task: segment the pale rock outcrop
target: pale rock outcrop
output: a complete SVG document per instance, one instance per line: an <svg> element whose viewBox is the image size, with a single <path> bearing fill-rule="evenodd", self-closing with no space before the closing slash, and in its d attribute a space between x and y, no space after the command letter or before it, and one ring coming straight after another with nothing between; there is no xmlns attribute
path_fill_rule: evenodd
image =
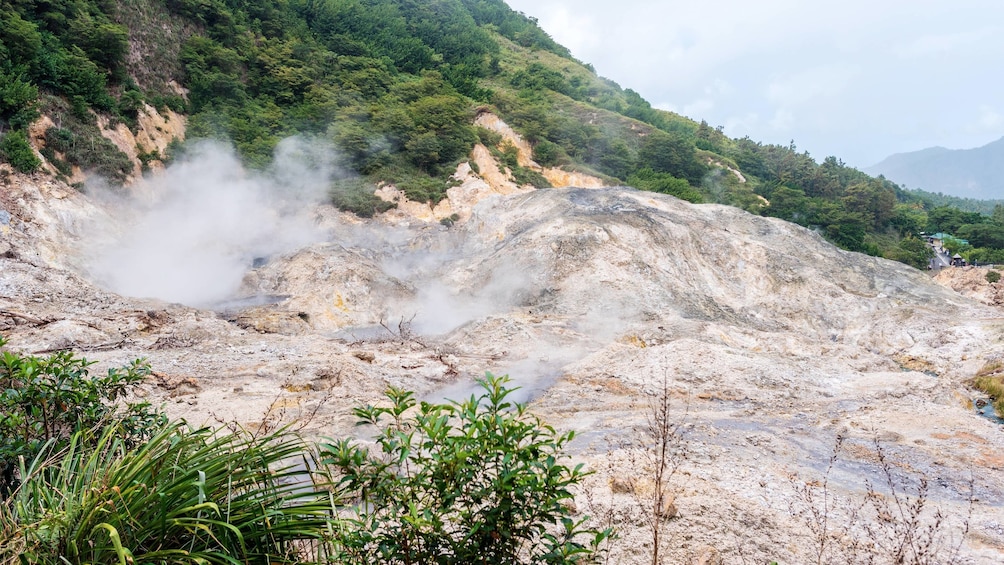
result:
<svg viewBox="0 0 1004 565"><path fill-rule="evenodd" d="M814 539L792 511L801 501L792 483L820 481L838 435L844 448L826 483L835 500L845 502L832 516L834 528L868 496L865 481L882 484L874 448L877 439L905 486L928 478L927 508L939 507L952 534L969 525L957 562L990 565L1004 560L1004 437L998 425L971 410L968 380L988 361L1004 354L1002 311L961 295L905 265L837 249L806 228L724 206L690 204L668 196L622 188L493 192L485 179L461 167L461 181L470 185L470 219L449 229L425 221L391 227L379 219L351 223L327 206L315 215L329 233L327 240L249 267L239 297L213 310L116 295L85 278L75 248L89 221L116 222L97 201L42 176L0 171L0 246L0 319L0 330L16 350L40 353L68 347L97 362L95 373L145 356L156 374L141 390L148 400L195 425L223 420L249 425L302 418L305 436L366 437L351 408L380 401L388 385L407 388L423 401L465 397L476 390L472 380L488 371L510 375L519 389L511 399L530 402L530 411L558 430L576 430L569 462L593 469L574 503L598 527L614 526L621 537L610 546L610 561L630 565L650 563L648 517L635 489L616 479L652 480L646 429L653 399L668 388L674 416L682 423L684 462L669 483L675 512L663 556L670 563L810 563ZM970 476L978 491L970 516Z"/></svg>
<svg viewBox="0 0 1004 565"><path fill-rule="evenodd" d="M480 112L476 118L474 124L502 135L503 143L508 142L517 148L517 162L520 166L540 170L541 167L532 159L532 146L526 141L498 116L490 112Z"/></svg>
<svg viewBox="0 0 1004 565"><path fill-rule="evenodd" d="M517 160L519 165L539 172L556 188L572 187L587 188L599 188L607 186L600 178L580 172L568 171L558 168L542 167L532 159L532 148L529 143L498 116L490 112L480 112L475 120L476 125L497 133L501 135L504 143L508 142L517 148L518 153Z"/></svg>
<svg viewBox="0 0 1004 565"><path fill-rule="evenodd" d="M935 274L934 281L963 295L992 306L1004 306L1004 277L999 282L990 283L987 279L987 275L992 269L1004 275L1004 270L987 267L981 267L967 266L965 267L950 267L942 269Z"/></svg>
<svg viewBox="0 0 1004 565"><path fill-rule="evenodd" d="M118 149L128 156L135 166L126 184L130 184L142 176L142 164L138 154L156 152L162 155L172 140L184 140L187 118L167 108L163 115L155 108L145 103L138 113L136 135L125 124L119 121L113 127L108 118L99 114L97 118L102 135L114 143ZM161 160L154 159L148 163L151 169L156 170L163 168Z"/></svg>
<svg viewBox="0 0 1004 565"><path fill-rule="evenodd" d="M566 187L591 188L602 188L606 186L602 179L594 176L579 172L573 171L568 171L558 168L544 168L541 172L546 179L550 182L552 186L557 188Z"/></svg>
<svg viewBox="0 0 1004 565"><path fill-rule="evenodd" d="M518 186L508 168L502 167L485 145L479 143L473 148L468 162L461 163L453 176L460 184L447 190L447 198L434 206L409 200L403 192L391 185L381 186L375 194L386 202L395 202L398 208L385 214L386 220L392 223L401 223L413 219L429 222L440 221L454 216L461 222L466 221L475 205L484 198L494 195L507 195L537 190L531 186ZM606 186L602 179L584 173L554 168L544 168L532 160L532 148L524 139L499 117L489 112L480 112L475 120L475 124L500 134L504 143L510 143L517 148L519 165L541 173L553 187L601 188Z"/></svg>

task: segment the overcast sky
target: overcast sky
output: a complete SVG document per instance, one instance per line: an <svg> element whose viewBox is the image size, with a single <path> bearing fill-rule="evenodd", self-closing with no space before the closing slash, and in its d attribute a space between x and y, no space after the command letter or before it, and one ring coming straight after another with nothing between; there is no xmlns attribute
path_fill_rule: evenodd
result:
<svg viewBox="0 0 1004 565"><path fill-rule="evenodd" d="M785 144L791 141L818 160L832 154L861 169L892 154L936 146L960 149L980 146L1004 136L1004 0L512 0L506 0L512 8L537 18L542 28L580 60L593 64L599 74L638 92L653 105L722 127L731 138L748 135L757 141Z"/></svg>

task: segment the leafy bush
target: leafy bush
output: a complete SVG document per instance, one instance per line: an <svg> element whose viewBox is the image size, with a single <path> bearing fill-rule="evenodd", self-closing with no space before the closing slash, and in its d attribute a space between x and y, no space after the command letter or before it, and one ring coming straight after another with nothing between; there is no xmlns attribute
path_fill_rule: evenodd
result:
<svg viewBox="0 0 1004 565"><path fill-rule="evenodd" d="M24 173L31 173L37 170L42 163L35 154L28 141L27 137L23 131L18 130L7 133L0 141L0 155L5 161L9 163L16 169Z"/></svg>
<svg viewBox="0 0 1004 565"><path fill-rule="evenodd" d="M987 282L991 284L996 283L1001 279L1001 275L999 271L993 270L989 270L985 275Z"/></svg>
<svg viewBox="0 0 1004 565"><path fill-rule="evenodd" d="M375 187L363 179L339 180L333 185L329 193L332 204L342 211L352 212L361 217L368 218L396 207L393 203L385 201L374 194Z"/></svg>
<svg viewBox="0 0 1004 565"><path fill-rule="evenodd" d="M320 447L323 462L331 466L344 497L353 501L351 523L341 542L341 563L572 563L586 561L595 555L597 547L611 532L586 530L583 519L575 521L569 508L573 489L585 476L580 464L572 469L559 462L573 432L560 433L525 412L525 405L507 400L514 389L507 388L508 378L489 375L478 382L485 392L466 401L417 405L412 393L391 387L387 394L391 406L358 408L355 412L360 424L377 426L376 449L370 451L346 439Z"/></svg>
<svg viewBox="0 0 1004 565"><path fill-rule="evenodd" d="M38 89L26 76L26 71L23 67L13 68L7 61L0 65L0 123L5 122L13 129L24 129L38 117L37 103Z"/></svg>
<svg viewBox="0 0 1004 565"><path fill-rule="evenodd" d="M122 183L133 170L133 163L128 156L121 152L115 144L101 135L96 126L72 120L76 131L67 128L50 127L45 133L46 146L63 154L66 162L99 175L109 180Z"/></svg>
<svg viewBox="0 0 1004 565"><path fill-rule="evenodd" d="M532 169L518 166L511 169L514 181L520 186L530 185L537 188L551 188L552 184L540 173Z"/></svg>
<svg viewBox="0 0 1004 565"><path fill-rule="evenodd" d="M694 203L700 203L704 201L700 192L693 188L686 180L675 177L667 173L659 173L647 168L636 172L627 179L627 184L638 189L672 195L684 200Z"/></svg>
<svg viewBox="0 0 1004 565"><path fill-rule="evenodd" d="M562 151L558 145L544 139L537 142L533 149L533 155L536 162L545 167L558 165L562 156Z"/></svg>
<svg viewBox="0 0 1004 565"><path fill-rule="evenodd" d="M487 147L492 148L496 147L502 142L502 135L498 133L479 126L474 129L479 142Z"/></svg>
<svg viewBox="0 0 1004 565"><path fill-rule="evenodd" d="M427 177L419 175L413 175L398 182L397 187L404 192L407 197L411 200L417 202L436 204L446 197L446 193L449 187L446 181L436 178Z"/></svg>
<svg viewBox="0 0 1004 565"><path fill-rule="evenodd" d="M0 495L17 484L15 472L19 458L32 459L48 444L54 449L63 448L74 434L101 429L105 425L115 425L125 441L132 444L141 441L166 422L165 417L145 402L129 404L120 409L116 403L139 385L151 371L145 362L138 360L123 367L110 369L105 376L90 376L88 368L92 363L69 352L59 352L43 358L4 351L0 356L0 436Z"/></svg>

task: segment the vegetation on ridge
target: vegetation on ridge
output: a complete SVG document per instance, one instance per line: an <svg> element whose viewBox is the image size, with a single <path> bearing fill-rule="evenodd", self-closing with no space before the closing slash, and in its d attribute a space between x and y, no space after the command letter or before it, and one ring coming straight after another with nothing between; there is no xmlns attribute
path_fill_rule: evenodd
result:
<svg viewBox="0 0 1004 565"><path fill-rule="evenodd" d="M471 121L480 110L496 111L530 143L539 164L581 170L644 189L671 194L693 202L721 202L813 228L839 246L924 267L930 254L918 236L922 231L948 231L939 200L857 171L833 156L818 161L795 147L729 138L718 128L654 108L637 93L597 76L590 66L579 63L530 19L510 9L502 0L443 0L433 3L404 0L161 0L65 0L38 2L3 0L0 5L0 131L6 134L0 157L26 173L39 167L21 132L43 111L74 117L45 135L46 159L65 175L73 164L121 182L129 172L127 161L96 132L94 111L132 126L144 102L189 113L189 138L214 137L233 142L250 167L266 167L279 140L293 134L322 137L338 147L344 178L336 179L332 197L339 206L370 216L388 206L371 194L374 184L393 182L413 200L435 202L444 197L457 163L467 157L480 136ZM999 261L1003 246L986 215L955 226L982 226L958 233L974 247L960 251L970 260ZM510 166L518 181L545 187L544 178L531 169ZM79 147L101 148L83 156Z"/></svg>

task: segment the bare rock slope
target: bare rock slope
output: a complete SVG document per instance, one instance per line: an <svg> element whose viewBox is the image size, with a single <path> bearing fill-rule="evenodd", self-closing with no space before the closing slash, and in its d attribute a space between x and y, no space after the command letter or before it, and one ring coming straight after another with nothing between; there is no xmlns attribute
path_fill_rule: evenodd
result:
<svg viewBox="0 0 1004 565"><path fill-rule="evenodd" d="M72 347L105 366L147 356L157 373L144 392L190 422L309 418L307 433L330 436L352 433L349 409L376 400L388 384L408 387L433 400L470 392L472 379L486 371L511 374L534 411L558 428L578 430L574 456L597 471L577 501L578 509L618 528L622 538L611 547L612 562L643 563L651 548L641 503L651 483L638 430L645 427L652 398L666 387L685 440L675 447L686 459L673 479L674 509L664 537L670 562L688 563L723 554L728 562L809 562L814 538L798 514L797 485L820 480L838 435L845 448L829 479L833 494L848 502L833 513L839 519L883 476L873 445L877 439L902 478L928 478L930 503L943 509L949 529L961 540L971 473L976 491L962 556L980 564L1004 560L1004 439L999 426L972 411L967 380L985 363L1001 355L999 312L937 285L924 274L897 263L840 251L806 229L721 206L689 204L670 197L621 188L544 190L486 198L475 206L469 219L450 227L419 223L409 228L341 221L337 212L326 210L328 241L250 267L237 297L213 310L116 295L100 289L66 267L75 261L39 259L38 250L71 249L64 229L32 227L45 216L19 217L33 207L28 196L1 201L9 215L0 242L10 247L0 258L0 331L16 349L39 352ZM848 537L833 541L838 548L852 545ZM51 205L71 216L75 207Z"/></svg>

